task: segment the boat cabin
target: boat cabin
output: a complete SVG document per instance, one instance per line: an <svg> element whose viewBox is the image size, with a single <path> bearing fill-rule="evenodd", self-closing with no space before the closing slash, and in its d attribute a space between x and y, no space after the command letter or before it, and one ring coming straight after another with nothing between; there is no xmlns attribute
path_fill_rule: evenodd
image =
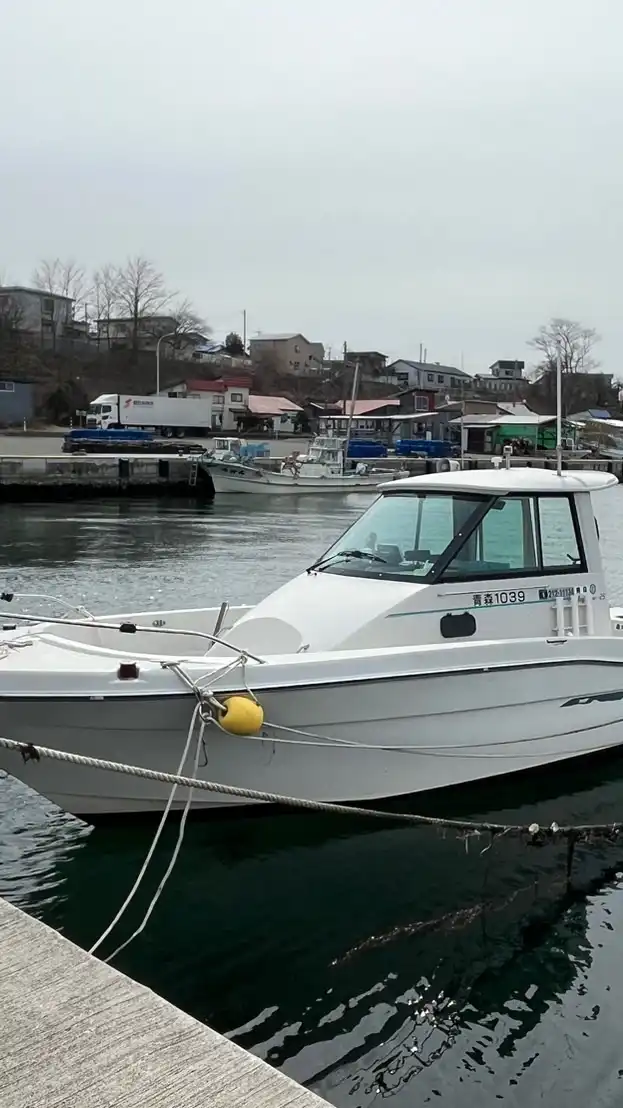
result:
<svg viewBox="0 0 623 1108"><path fill-rule="evenodd" d="M299 459L299 473L309 477L327 475L341 475L344 471L344 455L345 439L341 437L329 436L316 436L310 445L304 458Z"/></svg>
<svg viewBox="0 0 623 1108"><path fill-rule="evenodd" d="M477 471L453 471L394 481L381 487L380 497L311 568L263 601L249 618L266 615L290 623L310 650L359 649L434 643L613 634L591 493L617 483L612 475L589 471L558 474L544 470L524 468Z"/></svg>
<svg viewBox="0 0 623 1108"><path fill-rule="evenodd" d="M215 437L212 441L210 452L214 460L239 459L242 451L246 444L246 440L233 437Z"/></svg>

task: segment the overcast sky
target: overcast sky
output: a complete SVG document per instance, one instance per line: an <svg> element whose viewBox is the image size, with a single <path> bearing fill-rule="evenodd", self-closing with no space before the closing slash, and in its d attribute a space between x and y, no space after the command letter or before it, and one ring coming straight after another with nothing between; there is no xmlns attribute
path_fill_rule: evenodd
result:
<svg viewBox="0 0 623 1108"><path fill-rule="evenodd" d="M218 335L242 327L241 308L248 310L249 332L299 330L336 351L342 343L417 359L420 341L434 360L479 371L498 358L531 357L525 341L553 314L577 318L604 336L597 353L605 370L619 373L623 340L621 273L623 249L623 4L616 0L196 0L0 0L0 273L7 282L28 283L38 258L70 255L91 267L139 253L154 259L171 286L189 295Z"/></svg>

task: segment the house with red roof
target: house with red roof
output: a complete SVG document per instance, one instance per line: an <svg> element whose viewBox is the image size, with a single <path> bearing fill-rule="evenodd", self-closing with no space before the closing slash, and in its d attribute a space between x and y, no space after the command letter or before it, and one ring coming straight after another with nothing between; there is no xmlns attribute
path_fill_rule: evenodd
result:
<svg viewBox="0 0 623 1108"><path fill-rule="evenodd" d="M275 436L282 434L292 434L295 429L296 416L304 410L300 406L284 397L258 395L250 394L248 401L249 418L270 427Z"/></svg>
<svg viewBox="0 0 623 1108"><path fill-rule="evenodd" d="M180 382L161 391L161 395L201 398L205 402L206 396L211 397L212 419L212 429L220 431L236 431L246 426L276 434L291 434L294 430L294 420L302 408L285 397L251 394L252 378L247 375L225 375L217 380L191 379Z"/></svg>
<svg viewBox="0 0 623 1108"><path fill-rule="evenodd" d="M209 395L211 404L211 423L213 431L236 431L240 422L248 412L248 401L252 380L250 376L241 375L235 376L223 376L217 380L191 379L180 382L161 391L161 395L172 396L180 396L205 400Z"/></svg>

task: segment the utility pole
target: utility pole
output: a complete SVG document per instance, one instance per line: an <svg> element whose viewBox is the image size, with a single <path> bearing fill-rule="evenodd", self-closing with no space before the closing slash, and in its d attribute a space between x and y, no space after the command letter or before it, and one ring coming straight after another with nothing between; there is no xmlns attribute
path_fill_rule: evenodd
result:
<svg viewBox="0 0 623 1108"><path fill-rule="evenodd" d="M556 346L556 446L557 468L557 475L560 477L562 473L562 361L560 340Z"/></svg>
<svg viewBox="0 0 623 1108"><path fill-rule="evenodd" d="M344 414L346 414L346 405L348 396L347 379L348 351L347 342L345 341L343 345L343 379L342 384L343 404Z"/></svg>
<svg viewBox="0 0 623 1108"><path fill-rule="evenodd" d="M156 395L160 394L160 345L165 340L175 337L175 331L159 336L156 346Z"/></svg>
<svg viewBox="0 0 623 1108"><path fill-rule="evenodd" d="M461 406L460 429L460 465L462 470L464 467L465 441L465 431L464 427L465 413L465 381L463 377L461 379ZM461 356L461 362L463 359L461 354Z"/></svg>
<svg viewBox="0 0 623 1108"><path fill-rule="evenodd" d="M245 308L242 313L243 315L243 346L246 354L246 346L247 324L247 313Z"/></svg>

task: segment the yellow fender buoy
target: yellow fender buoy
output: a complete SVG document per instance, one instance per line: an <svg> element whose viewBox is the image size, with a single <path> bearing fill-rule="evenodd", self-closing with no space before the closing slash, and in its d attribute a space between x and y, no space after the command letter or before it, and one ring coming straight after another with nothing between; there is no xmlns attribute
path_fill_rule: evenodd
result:
<svg viewBox="0 0 623 1108"><path fill-rule="evenodd" d="M221 727L230 734L241 736L248 736L258 734L264 724L264 713L260 704L249 697L238 695L232 695L223 701L221 710L218 714L218 721Z"/></svg>

